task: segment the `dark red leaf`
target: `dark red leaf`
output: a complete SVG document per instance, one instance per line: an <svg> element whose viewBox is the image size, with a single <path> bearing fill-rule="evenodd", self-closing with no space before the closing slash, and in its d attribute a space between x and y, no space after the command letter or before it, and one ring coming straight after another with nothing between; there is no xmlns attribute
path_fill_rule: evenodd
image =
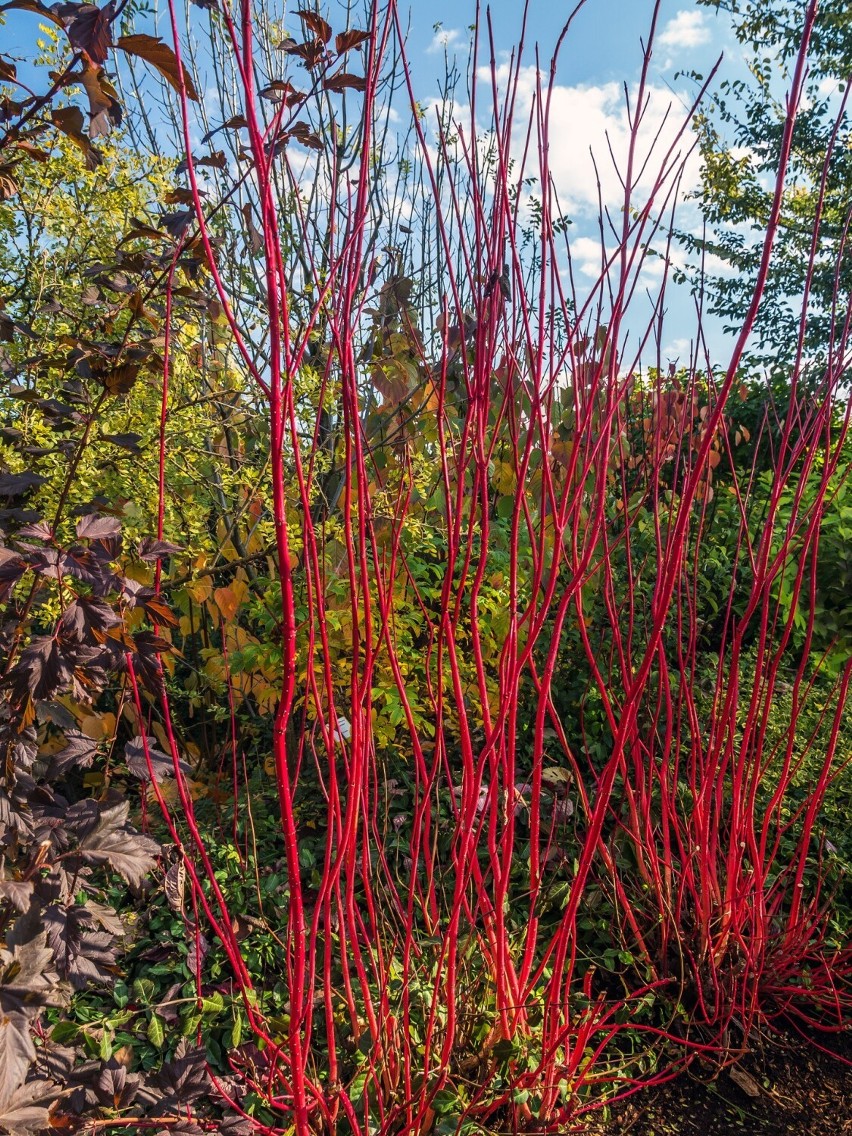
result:
<svg viewBox="0 0 852 1136"><path fill-rule="evenodd" d="M102 643L108 629L119 624L120 620L110 605L101 600L80 596L69 604L63 613L60 622L63 634L79 642L92 645Z"/></svg>
<svg viewBox="0 0 852 1136"><path fill-rule="evenodd" d="M171 643L150 631L145 631L134 634L133 639L136 650L135 665L143 682L151 691L159 691L161 676L159 654L174 650Z"/></svg>
<svg viewBox="0 0 852 1136"><path fill-rule="evenodd" d="M121 395L126 394L133 388L141 368L137 363L126 362L113 368L104 376L103 380L105 389L112 395Z"/></svg>
<svg viewBox="0 0 852 1136"><path fill-rule="evenodd" d="M210 154L196 159L194 164L198 167L207 167L219 170L226 170L228 165L227 157L224 151L214 151Z"/></svg>
<svg viewBox="0 0 852 1136"><path fill-rule="evenodd" d="M292 86L288 81L280 80L275 80L263 88L258 92L260 96L274 102L284 101L289 106L297 105L305 101L306 95Z"/></svg>
<svg viewBox="0 0 852 1136"><path fill-rule="evenodd" d="M307 10L297 10L297 14L309 30L316 36L326 44L330 41L332 34L331 26L317 13Z"/></svg>
<svg viewBox="0 0 852 1136"><path fill-rule="evenodd" d="M21 473L12 473L0 475L0 496L11 497L16 497L35 487L42 485L47 479L41 475L31 472L23 472Z"/></svg>
<svg viewBox="0 0 852 1136"><path fill-rule="evenodd" d="M139 448L138 443L142 440L142 436L134 433L123 433L119 434L106 434L102 435L103 440L125 449L134 454L141 452Z"/></svg>
<svg viewBox="0 0 852 1136"><path fill-rule="evenodd" d="M366 90L366 77L350 74L342 71L328 77L324 81L324 85L326 89L336 93L340 93L347 89L362 91Z"/></svg>
<svg viewBox="0 0 852 1136"><path fill-rule="evenodd" d="M55 777L62 777L70 768L86 768L90 767L97 752L98 747L96 742L78 730L68 729L64 733L66 745L60 750L50 756L50 772Z"/></svg>
<svg viewBox="0 0 852 1136"><path fill-rule="evenodd" d="M107 864L121 874L128 883L138 887L154 866L160 849L154 840L135 831L128 824L129 802L124 799L100 808L97 823L81 840L79 848L82 858L89 863Z"/></svg>
<svg viewBox="0 0 852 1136"><path fill-rule="evenodd" d="M183 85L181 81L180 68L174 51L159 38L144 34L136 34L119 37L116 46L127 53L139 57L156 69L170 84L177 92L185 91L186 97L193 101L199 101L199 97L190 77L185 68L183 70Z"/></svg>
<svg viewBox="0 0 852 1136"><path fill-rule="evenodd" d="M180 239L186 231L194 217L194 210L190 207L189 209L181 210L168 214L164 213L160 215L160 225L176 240Z"/></svg>
<svg viewBox="0 0 852 1136"><path fill-rule="evenodd" d="M103 516L93 513L81 518L76 525L77 536L82 539L95 540L111 539L120 535L121 531L121 525L117 517Z"/></svg>
<svg viewBox="0 0 852 1136"><path fill-rule="evenodd" d="M84 120L82 111L76 105L52 109L51 120L54 126L67 136L83 153L88 170L93 170L103 161L103 157L83 131Z"/></svg>
<svg viewBox="0 0 852 1136"><path fill-rule="evenodd" d="M50 698L70 682L74 660L73 654L65 651L59 641L51 637L37 637L22 651L18 662L10 671L3 684L9 687L16 705L24 705L28 699L38 700Z"/></svg>
<svg viewBox="0 0 852 1136"><path fill-rule="evenodd" d="M70 43L75 50L83 52L95 63L102 64L106 61L112 43L111 28L115 15L115 4L111 1L102 8L89 4L74 5L76 10L72 17L66 21L66 30ZM63 9L71 6L63 5Z"/></svg>
<svg viewBox="0 0 852 1136"><path fill-rule="evenodd" d="M0 880L0 897L9 902L20 912L26 912L29 908L34 886L32 881L8 880Z"/></svg>
<svg viewBox="0 0 852 1136"><path fill-rule="evenodd" d="M166 541L161 541L150 537L144 539L138 549L138 557L144 561L156 561L184 551L182 546Z"/></svg>
<svg viewBox="0 0 852 1136"><path fill-rule="evenodd" d="M164 1099L159 1106L163 1111L176 1110L191 1104L210 1092L211 1084L204 1050L199 1048L191 1048L186 1040L182 1039L176 1050L174 1059L165 1063L152 1077L152 1083L164 1093Z"/></svg>
<svg viewBox="0 0 852 1136"><path fill-rule="evenodd" d="M326 49L320 38L315 40L298 43L292 40L287 40L280 44L278 49L288 54L296 56L302 60L307 69L314 69L326 56Z"/></svg>
<svg viewBox="0 0 852 1136"><path fill-rule="evenodd" d="M0 547L0 603L5 602L16 585L28 568L27 562L20 555L5 547Z"/></svg>
<svg viewBox="0 0 852 1136"><path fill-rule="evenodd" d="M157 748L154 739L147 737L148 755L151 767L150 772L145 753L145 739L141 736L137 736L125 745L125 762L130 773L139 779L145 781L149 781L153 773L153 780L160 784L166 778L174 776L174 764L171 757ZM179 767L183 773L190 773L190 768L185 762L180 762Z"/></svg>
<svg viewBox="0 0 852 1136"><path fill-rule="evenodd" d="M113 1058L102 1067L94 1086L94 1092L100 1102L108 1108L115 1110L127 1108L135 1100L141 1080L138 1074L129 1074L125 1066Z"/></svg>
<svg viewBox="0 0 852 1136"><path fill-rule="evenodd" d="M21 1012L5 1016L0 1023L0 1109L3 1109L12 1102L16 1093L21 1088L31 1063L36 1058L35 1049L31 1038L28 1019Z"/></svg>
<svg viewBox="0 0 852 1136"><path fill-rule="evenodd" d="M311 130L307 123L301 121L294 124L290 129L289 136L292 137L299 143L307 148L321 151L323 148L323 143L319 136Z"/></svg>
<svg viewBox="0 0 852 1136"><path fill-rule="evenodd" d="M59 27L64 29L65 25L64 21L55 9L40 2L40 0L8 0L2 6L2 10L16 10L33 12L51 21Z"/></svg>
<svg viewBox="0 0 852 1136"><path fill-rule="evenodd" d="M91 914L85 906L78 904L53 904L43 911L43 921L48 943L53 953L57 969L61 977L70 981L76 989L83 989L94 983L100 985L111 981L111 974L107 968L115 964L117 955L114 936L94 929L94 922Z"/></svg>
<svg viewBox="0 0 852 1136"><path fill-rule="evenodd" d="M221 130L231 129L236 130L247 127L247 121L243 115L235 115L220 126L213 129L203 136L202 143L206 144L215 134Z"/></svg>
<svg viewBox="0 0 852 1136"><path fill-rule="evenodd" d="M337 34L335 41L335 49L338 54L343 54L359 46L363 43L371 38L370 33L362 30L354 29Z"/></svg>
<svg viewBox="0 0 852 1136"><path fill-rule="evenodd" d="M51 1125L51 1116L50 1107L56 1100L58 1087L54 1082L43 1079L35 1079L23 1084L3 1102L0 1114L0 1126L12 1136L28 1136L46 1129Z"/></svg>
<svg viewBox="0 0 852 1136"><path fill-rule="evenodd" d="M80 79L89 100L89 138L96 138L108 135L112 127L120 125L123 115L122 108L116 97L114 90L100 67L90 66L83 69Z"/></svg>

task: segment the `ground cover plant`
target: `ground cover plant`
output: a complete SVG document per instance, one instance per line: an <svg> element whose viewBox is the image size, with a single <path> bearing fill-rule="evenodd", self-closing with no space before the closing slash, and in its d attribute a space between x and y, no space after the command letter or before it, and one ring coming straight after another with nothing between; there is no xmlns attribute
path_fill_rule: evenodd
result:
<svg viewBox="0 0 852 1136"><path fill-rule="evenodd" d="M846 232L824 200L846 124L844 105L811 173L804 275L786 299L799 315L768 380L749 362L790 201L791 162L819 10L813 1L800 17L746 302L724 367L697 350L682 368L661 360L680 182L704 88L673 133L644 130L657 9L651 4L640 83L626 93L629 130L620 214L601 213L601 273L582 287L548 158L556 66L521 41L510 61L497 60L487 13L476 20L470 85L450 70L436 107L418 105L396 3L370 3L356 14L303 9L291 31L250 4L167 8L172 43L136 30L141 9L7 3L49 22L34 69L49 70L45 94L4 59L2 258L3 397L0 580L3 601L0 1126L11 1133L122 1127L174 1132L475 1133L578 1130L611 1101L690 1067L733 1068L768 1029L794 1029L823 1045L850 1025L849 679L849 308L844 286ZM819 271L819 349L812 348L811 291ZM220 95L215 109L198 98L206 68ZM828 294L822 240L828 223L835 269ZM697 276L695 344L700 344L704 281ZM390 131L404 107L408 134Z"/></svg>

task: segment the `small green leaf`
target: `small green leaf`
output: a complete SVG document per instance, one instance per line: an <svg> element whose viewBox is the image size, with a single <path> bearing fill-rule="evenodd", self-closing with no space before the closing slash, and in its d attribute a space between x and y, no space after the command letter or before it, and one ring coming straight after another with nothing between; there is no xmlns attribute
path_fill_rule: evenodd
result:
<svg viewBox="0 0 852 1136"><path fill-rule="evenodd" d="M152 1014L146 1033L149 1042L157 1048L162 1048L165 1038L165 1031L163 1019L156 1014Z"/></svg>
<svg viewBox="0 0 852 1136"><path fill-rule="evenodd" d="M215 991L211 996L202 998L201 1005L202 1013L207 1014L218 1014L222 1012L224 1008L224 1001L221 993Z"/></svg>
<svg viewBox="0 0 852 1136"><path fill-rule="evenodd" d="M132 987L133 995L135 1000L144 1004L150 1003L154 998L156 991L156 986L152 980L144 978L135 980Z"/></svg>
<svg viewBox="0 0 852 1136"><path fill-rule="evenodd" d="M75 1039L79 1032L79 1027L76 1023L69 1021L59 1021L53 1028L50 1035L52 1040L58 1044L64 1044Z"/></svg>

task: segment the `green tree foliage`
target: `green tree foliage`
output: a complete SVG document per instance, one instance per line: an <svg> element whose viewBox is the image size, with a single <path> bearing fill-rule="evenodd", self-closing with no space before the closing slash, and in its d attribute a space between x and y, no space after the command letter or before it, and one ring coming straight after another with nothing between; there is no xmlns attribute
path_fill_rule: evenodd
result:
<svg viewBox="0 0 852 1136"><path fill-rule="evenodd" d="M807 94L795 126L792 156L770 276L750 352L753 360L787 380L800 331L803 296L808 292L805 356L810 365L801 378L813 381L847 315L846 297L852 284L847 231L852 195L852 155L849 117L845 110L845 90L852 63L852 25L845 0L832 0L820 5L811 46ZM785 2L755 3L750 0L699 0L729 16L751 74L750 78L725 81L696 119L703 162L701 185L696 195L706 226L703 235L680 234L694 259L693 275L702 252L721 259L727 267L704 280L713 310L731 331L737 331L750 302L772 197L785 115L785 90L801 32L802 4ZM820 217L818 241L814 241L814 221Z"/></svg>

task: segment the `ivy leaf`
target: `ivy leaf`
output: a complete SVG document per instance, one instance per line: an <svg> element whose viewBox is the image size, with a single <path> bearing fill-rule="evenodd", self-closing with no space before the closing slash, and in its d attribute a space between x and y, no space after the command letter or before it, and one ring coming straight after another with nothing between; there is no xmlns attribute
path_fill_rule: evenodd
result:
<svg viewBox="0 0 852 1136"><path fill-rule="evenodd" d="M144 34L136 34L119 37L116 46L127 53L138 57L155 68L170 84L179 93L185 91L186 97L193 101L199 101L199 97L190 77L183 68L183 84L181 80L180 67L174 51L159 38Z"/></svg>
<svg viewBox="0 0 852 1136"><path fill-rule="evenodd" d="M163 1046L165 1038L165 1030L163 1020L156 1014L152 1014L151 1018L148 1024L146 1035L149 1041L158 1049Z"/></svg>

